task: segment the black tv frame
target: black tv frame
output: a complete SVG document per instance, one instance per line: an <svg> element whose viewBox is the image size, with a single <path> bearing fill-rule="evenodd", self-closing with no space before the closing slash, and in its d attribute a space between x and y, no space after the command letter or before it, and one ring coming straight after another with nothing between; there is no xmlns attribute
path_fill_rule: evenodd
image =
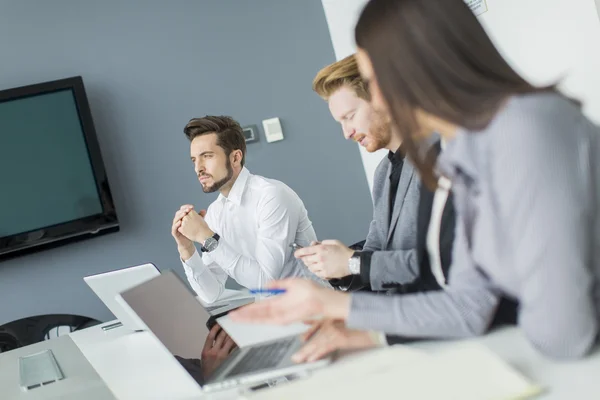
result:
<svg viewBox="0 0 600 400"><path fill-rule="evenodd" d="M26 254L60 246L73 242L119 231L119 223L98 141L82 77L77 76L70 78L13 88L0 91L0 103L13 100L67 90L71 90L73 93L95 180L96 186L102 207L102 213L75 220L68 221L63 223L13 235L0 237L0 261Z"/></svg>

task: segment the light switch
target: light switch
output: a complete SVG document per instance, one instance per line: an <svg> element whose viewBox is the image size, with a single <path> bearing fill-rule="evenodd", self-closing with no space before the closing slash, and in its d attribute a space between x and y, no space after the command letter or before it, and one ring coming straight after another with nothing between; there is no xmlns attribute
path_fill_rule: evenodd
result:
<svg viewBox="0 0 600 400"><path fill-rule="evenodd" d="M255 125L251 125L243 128L243 132L245 139L246 143L250 143L257 142L258 140L258 130L256 126Z"/></svg>
<svg viewBox="0 0 600 400"><path fill-rule="evenodd" d="M266 141L270 143L278 141L283 140L283 133L281 125L279 118L273 118L262 121L264 130L265 131Z"/></svg>

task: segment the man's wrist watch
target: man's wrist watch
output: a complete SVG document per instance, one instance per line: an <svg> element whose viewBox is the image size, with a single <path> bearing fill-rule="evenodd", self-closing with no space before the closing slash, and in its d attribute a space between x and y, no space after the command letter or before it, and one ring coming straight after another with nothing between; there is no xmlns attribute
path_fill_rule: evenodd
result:
<svg viewBox="0 0 600 400"><path fill-rule="evenodd" d="M219 235L215 233L214 235L206 239L203 244L201 248L201 252L211 252L215 250L218 246L220 237Z"/></svg>
<svg viewBox="0 0 600 400"><path fill-rule="evenodd" d="M360 273L360 266L361 262L360 257L360 252L354 252L348 262L348 266L349 272L353 275L359 275Z"/></svg>

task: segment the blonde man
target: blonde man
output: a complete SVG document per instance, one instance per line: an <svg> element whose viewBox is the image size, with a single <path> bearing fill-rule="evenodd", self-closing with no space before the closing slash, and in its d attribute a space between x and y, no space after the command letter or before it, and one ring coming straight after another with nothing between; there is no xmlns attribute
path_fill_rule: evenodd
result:
<svg viewBox="0 0 600 400"><path fill-rule="evenodd" d="M354 55L323 68L313 80L313 90L327 102L333 118L340 123L345 138L356 142L370 152L386 148L389 152L376 169L373 188L374 212L366 242L361 252L355 252L338 241L326 241L319 245L299 250L295 254L319 277L329 279L353 276L353 287L359 279L362 285L369 286L374 290L382 290L387 282L403 284L413 282L419 275L419 264L416 250L417 217L420 181L412 166L404 160L398 135L392 135L388 118L376 112L370 103L370 92L360 76ZM343 281L348 284L348 277Z"/></svg>

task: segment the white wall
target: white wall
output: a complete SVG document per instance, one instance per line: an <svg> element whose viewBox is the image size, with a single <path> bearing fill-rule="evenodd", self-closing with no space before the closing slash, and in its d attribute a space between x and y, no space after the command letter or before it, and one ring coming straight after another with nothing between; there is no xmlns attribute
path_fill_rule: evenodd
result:
<svg viewBox="0 0 600 400"><path fill-rule="evenodd" d="M336 58L338 60L342 59L356 51L354 39L354 27L362 9L367 0L322 0ZM387 151L381 150L375 153L369 153L361 146L359 146L361 156L370 192L372 192L373 180L374 173L377 166Z"/></svg>
<svg viewBox="0 0 600 400"><path fill-rule="evenodd" d="M600 124L600 22L594 2L600 6L600 0L486 0L489 9L479 17L485 28L501 51L513 66L522 74L531 81L538 84L548 83L563 78L560 88L584 102L584 110L589 117ZM354 26L361 10L368 0L322 0L337 60L356 51L353 36ZM361 154L369 186L371 189L373 175L378 162L384 153L368 154L361 147Z"/></svg>
<svg viewBox="0 0 600 400"><path fill-rule="evenodd" d="M480 16L480 20L505 57L521 74L534 83L542 84L561 79L561 89L583 101L586 114L600 124L600 24L594 0L487 0L489 11Z"/></svg>

